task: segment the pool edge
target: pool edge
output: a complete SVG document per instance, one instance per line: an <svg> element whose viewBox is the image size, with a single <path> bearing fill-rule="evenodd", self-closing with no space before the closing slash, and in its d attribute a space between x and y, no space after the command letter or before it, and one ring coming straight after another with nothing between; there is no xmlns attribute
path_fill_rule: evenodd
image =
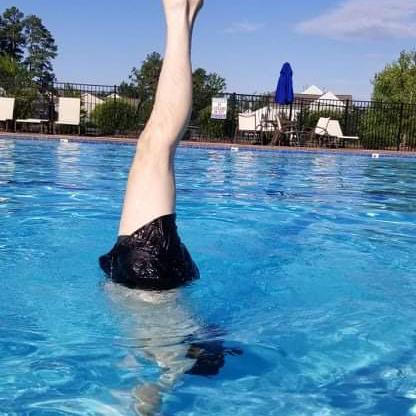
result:
<svg viewBox="0 0 416 416"><path fill-rule="evenodd" d="M291 147L277 146L269 146L267 147L258 145L240 144L204 142L186 141L182 141L179 147L220 150L229 150L248 151L285 154L292 153L302 153L332 155L341 155L362 156L373 157L374 153L380 157L407 158L412 158L416 159L416 152L404 151L375 150L355 149L340 149L318 148ZM56 135L24 133L18 133L0 132L0 139L5 139L33 141L45 141L58 142L63 140L68 142L98 144L106 144L133 145L137 143L137 139L131 138L99 137Z"/></svg>

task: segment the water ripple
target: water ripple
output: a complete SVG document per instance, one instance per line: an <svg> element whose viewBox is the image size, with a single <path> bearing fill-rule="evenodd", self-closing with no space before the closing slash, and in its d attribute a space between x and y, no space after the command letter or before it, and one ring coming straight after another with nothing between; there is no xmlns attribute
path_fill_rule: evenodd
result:
<svg viewBox="0 0 416 416"><path fill-rule="evenodd" d="M180 149L177 156L178 200L178 227L201 271L201 279L180 292L153 294L127 290L105 282L96 261L114 242L127 175L134 148L126 146L0 140L0 410L9 416L36 415L134 415L144 392L154 392L146 398L157 400L157 387L164 383L162 415L234 415L399 416L416 414L415 317L416 273L415 243L416 222L416 162L412 159L377 159L336 155L267 153ZM223 347L226 355L218 376L203 377L187 374L196 361L188 355L191 346Z"/></svg>

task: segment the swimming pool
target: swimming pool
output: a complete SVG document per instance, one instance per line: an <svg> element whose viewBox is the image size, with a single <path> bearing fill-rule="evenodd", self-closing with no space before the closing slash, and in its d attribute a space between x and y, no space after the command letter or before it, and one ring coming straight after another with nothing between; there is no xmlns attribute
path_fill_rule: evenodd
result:
<svg viewBox="0 0 416 416"><path fill-rule="evenodd" d="M0 139L0 414L9 416L110 415L134 415L134 389L158 378L161 369L145 355L163 346L175 349L191 332L200 331L205 340L221 338L229 348L242 349L243 355L229 355L220 374L214 377L180 376L174 389L164 394L163 415L287 415L416 415L416 255L416 159L406 158L373 158L323 154L242 152L181 148L177 155L178 195L178 221L181 235L201 269L201 279L183 291L181 298L171 302L142 302L138 308L135 298L106 287L96 258L110 248L114 240L129 163L134 147L109 144L17 141Z"/></svg>

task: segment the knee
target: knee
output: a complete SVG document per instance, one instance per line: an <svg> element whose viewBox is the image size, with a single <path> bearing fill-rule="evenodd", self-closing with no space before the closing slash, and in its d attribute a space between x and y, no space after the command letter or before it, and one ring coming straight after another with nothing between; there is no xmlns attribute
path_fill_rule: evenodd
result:
<svg viewBox="0 0 416 416"><path fill-rule="evenodd" d="M173 140L167 140L161 133L157 132L143 132L139 139L137 147L138 154L143 156L151 158L155 156L157 157L166 156L170 156L174 154L176 147L176 142Z"/></svg>
<svg viewBox="0 0 416 416"><path fill-rule="evenodd" d="M165 168L171 166L174 157L176 146L170 145L162 140L158 140L157 137L144 134L139 138L137 146L135 160L133 164L136 165L145 165L157 167L157 166Z"/></svg>

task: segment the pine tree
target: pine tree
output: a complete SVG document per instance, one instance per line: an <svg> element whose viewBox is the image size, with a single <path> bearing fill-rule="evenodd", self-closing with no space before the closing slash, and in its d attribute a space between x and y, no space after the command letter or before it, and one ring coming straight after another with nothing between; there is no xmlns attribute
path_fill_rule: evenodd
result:
<svg viewBox="0 0 416 416"><path fill-rule="evenodd" d="M15 7L10 8L5 10L2 16L0 16L0 54L9 56L17 62L21 61L24 55L25 39L23 31L24 27L23 17L24 17L23 13Z"/></svg>
<svg viewBox="0 0 416 416"><path fill-rule="evenodd" d="M31 15L24 19L24 30L27 53L26 59L24 61L25 65L35 81L40 81L43 83L49 83L54 81L55 77L53 73L53 68L52 61L57 55L57 47L54 39L50 32L43 24L41 19L37 16Z"/></svg>

